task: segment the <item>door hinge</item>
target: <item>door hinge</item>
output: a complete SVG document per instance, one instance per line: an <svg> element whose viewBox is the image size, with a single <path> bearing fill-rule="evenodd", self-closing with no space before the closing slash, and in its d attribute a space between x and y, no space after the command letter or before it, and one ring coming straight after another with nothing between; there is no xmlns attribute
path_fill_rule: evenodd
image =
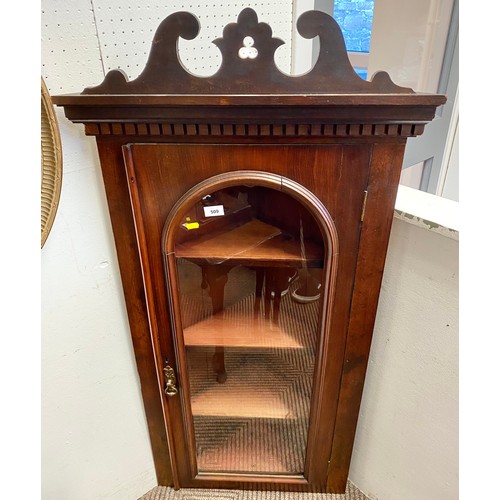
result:
<svg viewBox="0 0 500 500"><path fill-rule="evenodd" d="M365 221L364 220L365 211L367 199L367 195L368 193L366 189L364 192L363 199L361 215L361 222Z"/></svg>

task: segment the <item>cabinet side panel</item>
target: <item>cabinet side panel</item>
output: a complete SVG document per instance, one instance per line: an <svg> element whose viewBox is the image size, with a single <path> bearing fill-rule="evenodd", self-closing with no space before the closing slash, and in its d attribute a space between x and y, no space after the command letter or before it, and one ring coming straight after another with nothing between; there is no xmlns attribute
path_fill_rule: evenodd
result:
<svg viewBox="0 0 500 500"><path fill-rule="evenodd" d="M387 249L393 217L394 206L398 187L405 144L376 144L373 148L365 212L360 239L360 246L355 279L340 391L329 471L328 484L328 492L344 493L347 480L367 365Z"/></svg>
<svg viewBox="0 0 500 500"><path fill-rule="evenodd" d="M138 250L126 177L124 167L121 142L97 141L97 142L108 204L117 253L131 333L142 393L158 483L162 485L173 485L170 459L162 406L155 366L156 366L149 329L146 301L145 297Z"/></svg>

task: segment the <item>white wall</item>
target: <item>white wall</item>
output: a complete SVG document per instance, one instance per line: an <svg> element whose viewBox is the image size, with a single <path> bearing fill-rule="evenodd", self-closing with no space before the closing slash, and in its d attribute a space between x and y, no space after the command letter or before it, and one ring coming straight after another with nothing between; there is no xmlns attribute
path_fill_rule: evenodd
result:
<svg viewBox="0 0 500 500"><path fill-rule="evenodd" d="M136 499L156 484L151 453L109 219L94 139L83 136L83 127L71 123L58 111L62 140L64 168L62 195L54 225L42 253L42 499L46 500ZM452 272L456 242L401 221L396 221L389 253L352 470L351 478L363 489L379 500L453 498L456 463L455 421L456 279ZM149 26L158 24L155 17L162 12L161 3L80 1L62 3L55 0L42 0L42 72L51 93L77 92L102 80L105 68L118 66L125 51L117 58L113 47L105 47L112 38L108 5L117 13L127 13L119 27L113 19L115 33L139 25L135 34L149 38ZM441 486L439 497L428 496L420 483ZM137 65L147 56L148 44L143 52L137 52ZM284 67L290 62L290 53L282 55ZM169 9L178 10L178 3L169 2ZM281 16L282 29L291 24ZM274 25L270 8L267 20Z"/></svg>
<svg viewBox="0 0 500 500"><path fill-rule="evenodd" d="M433 230L415 226L409 219L397 218L394 222L390 242L358 426L350 473L351 480L372 499L384 500L457 500L458 494L458 241Z"/></svg>
<svg viewBox="0 0 500 500"><path fill-rule="evenodd" d="M79 134L80 129L62 121L62 142L65 164L63 186L59 209L54 225L42 252L42 497L48 500L134 499L156 483L137 374L132 349L112 236L94 144Z"/></svg>

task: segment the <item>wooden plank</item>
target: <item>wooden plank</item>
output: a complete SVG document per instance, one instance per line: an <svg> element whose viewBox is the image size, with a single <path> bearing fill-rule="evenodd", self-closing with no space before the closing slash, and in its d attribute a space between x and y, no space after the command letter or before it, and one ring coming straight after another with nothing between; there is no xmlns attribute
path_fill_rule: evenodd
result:
<svg viewBox="0 0 500 500"><path fill-rule="evenodd" d="M362 228L349 323L341 385L328 478L328 492L339 492L344 488L347 481L358 416L367 366L386 254L393 217L393 209L397 192L404 149L404 144L398 145L374 145L364 221Z"/></svg>
<svg viewBox="0 0 500 500"><path fill-rule="evenodd" d="M192 397L191 407L193 416L203 416L233 418L255 418L278 419L295 419L298 417L294 412L294 410L288 407L283 400L279 398L279 393L263 393L262 389L239 392L237 399L234 392L229 392L225 390L225 384L217 384L212 391L206 391Z"/></svg>
<svg viewBox="0 0 500 500"><path fill-rule="evenodd" d="M139 251L135 231L126 177L123 173L123 155L120 140L115 141L97 141L97 143L114 237L116 243L117 253L131 333L139 377L141 382L141 390L151 443L158 483L162 485L177 485L172 468L176 466L171 460L162 404L161 387L158 387L154 349L150 334L146 300L140 264Z"/></svg>
<svg viewBox="0 0 500 500"><path fill-rule="evenodd" d="M252 316L231 314L230 316L220 313L184 329L184 342L186 346L213 346L259 348L305 348L304 344L291 333L263 318L256 319Z"/></svg>
<svg viewBox="0 0 500 500"><path fill-rule="evenodd" d="M262 266L298 265L306 260L310 265L321 265L323 258L323 249L318 245L307 243L305 247L305 255L302 255L299 242L287 239L280 229L253 218L252 220L240 226L212 235L180 244L175 247L176 257L188 259L195 262L210 263L215 264L225 262L250 264Z"/></svg>

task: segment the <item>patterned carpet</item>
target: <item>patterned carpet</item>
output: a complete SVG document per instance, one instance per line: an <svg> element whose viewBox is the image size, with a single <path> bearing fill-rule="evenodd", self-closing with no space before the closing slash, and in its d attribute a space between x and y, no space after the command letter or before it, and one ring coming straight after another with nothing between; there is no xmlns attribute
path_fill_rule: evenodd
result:
<svg viewBox="0 0 500 500"><path fill-rule="evenodd" d="M369 500L357 487L350 482L348 482L345 494L300 493L286 492L256 491L228 490L188 489L184 489L176 491L169 487L158 487L154 488L138 500Z"/></svg>

